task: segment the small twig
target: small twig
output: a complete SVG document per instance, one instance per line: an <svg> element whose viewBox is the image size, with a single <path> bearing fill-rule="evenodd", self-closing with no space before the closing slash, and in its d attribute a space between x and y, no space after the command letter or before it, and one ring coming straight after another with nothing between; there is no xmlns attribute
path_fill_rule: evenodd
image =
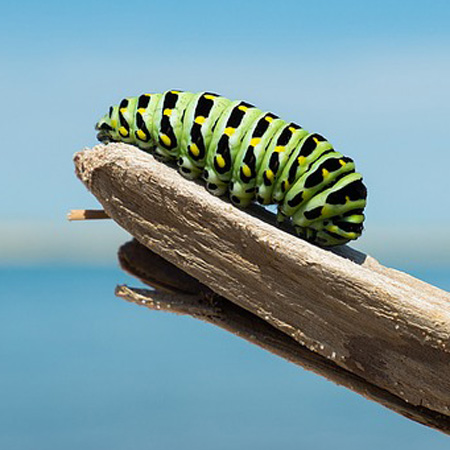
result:
<svg viewBox="0 0 450 450"><path fill-rule="evenodd" d="M78 210L70 210L66 217L70 221L76 221L96 219L111 219L104 210L91 210L82 209Z"/></svg>

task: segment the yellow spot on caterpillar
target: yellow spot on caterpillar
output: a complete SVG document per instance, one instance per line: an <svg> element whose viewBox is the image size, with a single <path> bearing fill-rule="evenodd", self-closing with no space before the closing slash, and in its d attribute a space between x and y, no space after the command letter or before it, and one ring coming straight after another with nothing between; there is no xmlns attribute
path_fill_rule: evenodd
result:
<svg viewBox="0 0 450 450"><path fill-rule="evenodd" d="M215 96L210 94L206 94L204 97L204 98L209 100L213 100L217 97Z"/></svg>
<svg viewBox="0 0 450 450"><path fill-rule="evenodd" d="M111 121L111 126L114 128L118 127L117 126L117 120L113 119Z"/></svg>
<svg viewBox="0 0 450 450"><path fill-rule="evenodd" d="M285 151L285 146L276 146L274 150L274 152L280 153Z"/></svg>
<svg viewBox="0 0 450 450"><path fill-rule="evenodd" d="M173 91L169 91L174 94L179 94L180 92L181 91L171 90Z"/></svg>
<svg viewBox="0 0 450 450"><path fill-rule="evenodd" d="M195 123L199 124L203 124L205 121L207 119L203 116L197 116L194 121Z"/></svg>
<svg viewBox="0 0 450 450"><path fill-rule="evenodd" d="M328 225L326 228L328 231L336 233L339 231L339 227L338 227L335 225Z"/></svg>
<svg viewBox="0 0 450 450"><path fill-rule="evenodd" d="M146 109L144 108L140 108L136 111L140 113L140 114L144 114L146 111Z"/></svg>
<svg viewBox="0 0 450 450"><path fill-rule="evenodd" d="M322 174L323 178L325 178L329 175L329 171L328 170L323 168L322 170Z"/></svg>
<svg viewBox="0 0 450 450"><path fill-rule="evenodd" d="M287 191L289 187L289 182L286 180L284 180L283 183L283 187L284 191Z"/></svg>
<svg viewBox="0 0 450 450"><path fill-rule="evenodd" d="M293 132L297 131L297 129L291 126L290 128L289 126L289 131L291 131L291 133L295 133Z"/></svg>
<svg viewBox="0 0 450 450"><path fill-rule="evenodd" d="M216 161L217 165L221 168L224 168L226 163L225 162L225 158L224 160L223 156L219 155L217 156L216 157Z"/></svg>
<svg viewBox="0 0 450 450"><path fill-rule="evenodd" d="M127 112L127 108L126 107L124 108L120 108L120 112L123 114Z"/></svg>
<svg viewBox="0 0 450 450"><path fill-rule="evenodd" d="M341 166L345 166L346 164L346 162L344 160L340 159L339 162L341 165Z"/></svg>
<svg viewBox="0 0 450 450"><path fill-rule="evenodd" d="M271 169L267 169L269 170L266 170L265 174L267 179L271 182L273 182L274 178L274 174L272 170Z"/></svg>
<svg viewBox="0 0 450 450"><path fill-rule="evenodd" d="M251 175L251 171L250 167L246 164L242 167L242 171L245 177L249 178Z"/></svg>
<svg viewBox="0 0 450 450"><path fill-rule="evenodd" d="M168 147L171 145L171 140L166 134L160 133L160 135L159 136L164 145Z"/></svg>
<svg viewBox="0 0 450 450"><path fill-rule="evenodd" d="M198 156L200 153L198 146L194 143L190 145L190 152L194 157L198 157Z"/></svg>
<svg viewBox="0 0 450 450"><path fill-rule="evenodd" d="M306 160L306 157L302 156L299 156L297 159L298 163L300 166L304 164Z"/></svg>
<svg viewBox="0 0 450 450"><path fill-rule="evenodd" d="M350 202L350 197L348 196L345 197L346 202Z"/></svg>
<svg viewBox="0 0 450 450"><path fill-rule="evenodd" d="M122 126L122 127L119 128L118 131L121 136L126 137L128 136L128 132L126 128Z"/></svg>
<svg viewBox="0 0 450 450"><path fill-rule="evenodd" d="M317 145L321 142L315 137L313 137L313 140L316 144Z"/></svg>
<svg viewBox="0 0 450 450"><path fill-rule="evenodd" d="M272 123L274 119L272 118L274 117L269 116L265 116L265 120L270 123Z"/></svg>
<svg viewBox="0 0 450 450"><path fill-rule="evenodd" d="M250 145L254 147L259 144L259 143L261 140L261 138L252 138L250 142Z"/></svg>
<svg viewBox="0 0 450 450"><path fill-rule="evenodd" d="M151 97L152 94L147 93L143 95L147 96L145 97Z"/></svg>
<svg viewBox="0 0 450 450"><path fill-rule="evenodd" d="M238 109L245 112L246 111L249 109L247 106L242 105L238 107Z"/></svg>
<svg viewBox="0 0 450 450"><path fill-rule="evenodd" d="M230 137L234 134L236 129L232 127L227 127L226 129L225 127L224 134Z"/></svg>
<svg viewBox="0 0 450 450"><path fill-rule="evenodd" d="M146 133L143 130L139 129L138 129L136 133L138 138L145 141L147 137Z"/></svg>
<svg viewBox="0 0 450 450"><path fill-rule="evenodd" d="M164 108L163 114L167 116L171 116L172 112L172 109L166 108L165 110Z"/></svg>

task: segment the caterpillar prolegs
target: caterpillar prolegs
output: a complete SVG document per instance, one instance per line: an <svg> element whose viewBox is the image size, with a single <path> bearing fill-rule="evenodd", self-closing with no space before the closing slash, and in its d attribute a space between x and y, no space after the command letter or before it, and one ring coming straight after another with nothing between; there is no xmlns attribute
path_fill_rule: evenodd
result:
<svg viewBox="0 0 450 450"><path fill-rule="evenodd" d="M356 172L353 160L336 151L326 139L317 133L309 133L300 126L292 122L286 122L271 112L264 112L250 104L242 101L232 101L213 93L206 92L194 93L171 90L160 94L144 94L138 97L124 98L119 105L110 107L109 111L96 125L100 142L118 141L132 144L165 160L175 160L182 175L190 179L201 177L205 180L207 189L214 195L223 195L228 191L231 202L243 208L254 200L264 205L278 203L278 220L290 218L299 236L311 242L324 247L339 245L358 238L362 232L367 193L360 174Z"/></svg>

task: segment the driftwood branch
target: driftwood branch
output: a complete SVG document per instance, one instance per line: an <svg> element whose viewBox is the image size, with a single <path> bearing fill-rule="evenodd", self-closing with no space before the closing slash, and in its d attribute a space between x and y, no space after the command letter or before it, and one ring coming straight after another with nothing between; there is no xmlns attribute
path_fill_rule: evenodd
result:
<svg viewBox="0 0 450 450"><path fill-rule="evenodd" d="M182 315L188 315L220 327L274 354L356 392L369 399L377 402L408 418L450 434L450 421L448 416L440 414L421 406L415 406L392 394L368 382L361 377L342 368L332 361L316 353L309 350L287 335L255 315L222 297L215 294L207 287L145 247L137 241L134 240L125 244L119 249L118 255L121 268L153 288L152 290L131 288L124 285L116 287L116 295L129 302L155 310L169 312Z"/></svg>
<svg viewBox="0 0 450 450"><path fill-rule="evenodd" d="M372 258L346 247L333 252L317 248L274 226L271 215L255 207L247 211L242 211L206 192L202 185L184 179L174 170L134 147L122 144L111 144L80 152L75 157L77 174L103 206L107 214L146 246L233 303L259 317L306 348L351 374L417 408L425 408L448 419L450 410L450 294L407 275L382 266Z"/></svg>

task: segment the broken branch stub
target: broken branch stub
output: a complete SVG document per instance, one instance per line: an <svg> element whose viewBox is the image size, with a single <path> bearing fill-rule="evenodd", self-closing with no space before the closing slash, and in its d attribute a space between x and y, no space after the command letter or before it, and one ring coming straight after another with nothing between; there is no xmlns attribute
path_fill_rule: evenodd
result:
<svg viewBox="0 0 450 450"><path fill-rule="evenodd" d="M352 373L414 405L420 405L445 415L450 415L450 294L400 272L383 267L372 258L348 248L332 252L318 248L262 220L256 207L245 212L208 193L201 184L184 179L175 170L132 146L115 143L80 152L75 157L77 175L102 204L107 214L149 248L219 294L260 317L310 350L319 354Z"/></svg>

